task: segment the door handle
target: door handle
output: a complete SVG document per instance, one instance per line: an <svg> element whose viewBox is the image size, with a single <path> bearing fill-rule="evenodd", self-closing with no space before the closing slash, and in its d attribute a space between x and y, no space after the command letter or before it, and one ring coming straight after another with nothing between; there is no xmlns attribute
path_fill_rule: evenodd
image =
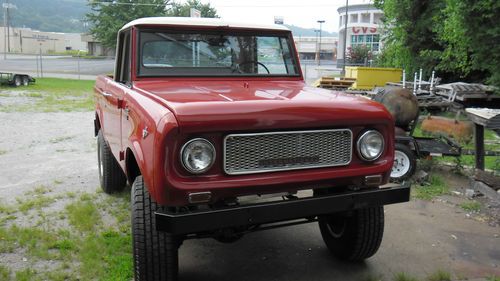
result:
<svg viewBox="0 0 500 281"><path fill-rule="evenodd" d="M112 97L112 94L108 93L103 91L104 92L100 92L101 95L105 97Z"/></svg>

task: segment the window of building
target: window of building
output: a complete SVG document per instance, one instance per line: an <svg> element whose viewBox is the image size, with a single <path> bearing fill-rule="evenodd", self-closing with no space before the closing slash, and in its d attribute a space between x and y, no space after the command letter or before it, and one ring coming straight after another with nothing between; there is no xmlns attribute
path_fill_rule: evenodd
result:
<svg viewBox="0 0 500 281"><path fill-rule="evenodd" d="M380 40L380 36L377 34L370 34L368 35L351 35L351 47L357 46L360 45L365 45L369 47L372 51L377 51L379 50Z"/></svg>
<svg viewBox="0 0 500 281"><path fill-rule="evenodd" d="M352 23L358 23L358 14L352 14L351 13L349 22Z"/></svg>
<svg viewBox="0 0 500 281"><path fill-rule="evenodd" d="M370 13L365 13L361 14L361 22L364 23L370 23Z"/></svg>

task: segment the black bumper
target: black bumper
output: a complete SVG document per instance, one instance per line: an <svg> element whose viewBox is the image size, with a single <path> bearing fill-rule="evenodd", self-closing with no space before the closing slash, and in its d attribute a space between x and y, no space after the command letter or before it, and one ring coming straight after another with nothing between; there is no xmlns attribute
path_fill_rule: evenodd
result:
<svg viewBox="0 0 500 281"><path fill-rule="evenodd" d="M320 215L369 207L405 202L409 201L410 193L410 185L404 185L368 190L351 191L333 195L317 196L300 199L285 200L274 202L270 202L208 210L179 213L159 212L155 213L156 217L157 229L163 231L173 234L185 234L196 233L234 227L263 224L297 219L313 217Z"/></svg>

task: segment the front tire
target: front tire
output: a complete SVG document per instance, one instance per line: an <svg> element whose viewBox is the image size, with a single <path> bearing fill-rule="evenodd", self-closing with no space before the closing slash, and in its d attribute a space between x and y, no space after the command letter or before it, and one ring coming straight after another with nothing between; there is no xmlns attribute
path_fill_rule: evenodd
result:
<svg viewBox="0 0 500 281"><path fill-rule="evenodd" d="M105 193L109 194L117 192L123 191L126 185L126 176L113 155L109 146L106 142L103 135L102 130L99 130L97 140L98 168L99 172L99 176L101 187Z"/></svg>
<svg viewBox="0 0 500 281"><path fill-rule="evenodd" d="M152 280L162 280L173 281L177 280L178 274L178 251L179 241L176 237L164 232L160 232L156 230L155 215L154 213L158 207L156 203L150 196L144 183L142 176L138 176L133 183L131 196L132 204L132 230L133 246L134 268L135 281Z"/></svg>
<svg viewBox="0 0 500 281"><path fill-rule="evenodd" d="M391 172L390 177L392 181L402 181L408 179L415 173L416 167L416 159L415 155L411 149L407 145L400 143L395 143L395 154L393 166Z"/></svg>
<svg viewBox="0 0 500 281"><path fill-rule="evenodd" d="M330 214L319 218L319 225L322 237L327 247L334 256L342 260L353 261L361 261L374 255L379 248L382 240L384 228L384 216L383 205L377 207L373 207L361 209L349 212Z"/></svg>

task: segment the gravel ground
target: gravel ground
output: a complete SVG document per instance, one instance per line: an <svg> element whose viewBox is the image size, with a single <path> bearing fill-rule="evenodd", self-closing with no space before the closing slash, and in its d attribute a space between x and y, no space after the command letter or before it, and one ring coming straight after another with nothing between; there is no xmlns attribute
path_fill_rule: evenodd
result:
<svg viewBox="0 0 500 281"><path fill-rule="evenodd" d="M32 113L26 112L0 113L0 119L4 125L0 137L0 150L4 152L0 157L0 198L9 203L15 203L15 199L34 187L41 185L50 186L54 193L62 193L70 191L76 192L83 191L94 192L98 186L96 150L96 143L93 134L93 113L89 112L59 113ZM55 180L65 183L63 184L54 184Z"/></svg>

